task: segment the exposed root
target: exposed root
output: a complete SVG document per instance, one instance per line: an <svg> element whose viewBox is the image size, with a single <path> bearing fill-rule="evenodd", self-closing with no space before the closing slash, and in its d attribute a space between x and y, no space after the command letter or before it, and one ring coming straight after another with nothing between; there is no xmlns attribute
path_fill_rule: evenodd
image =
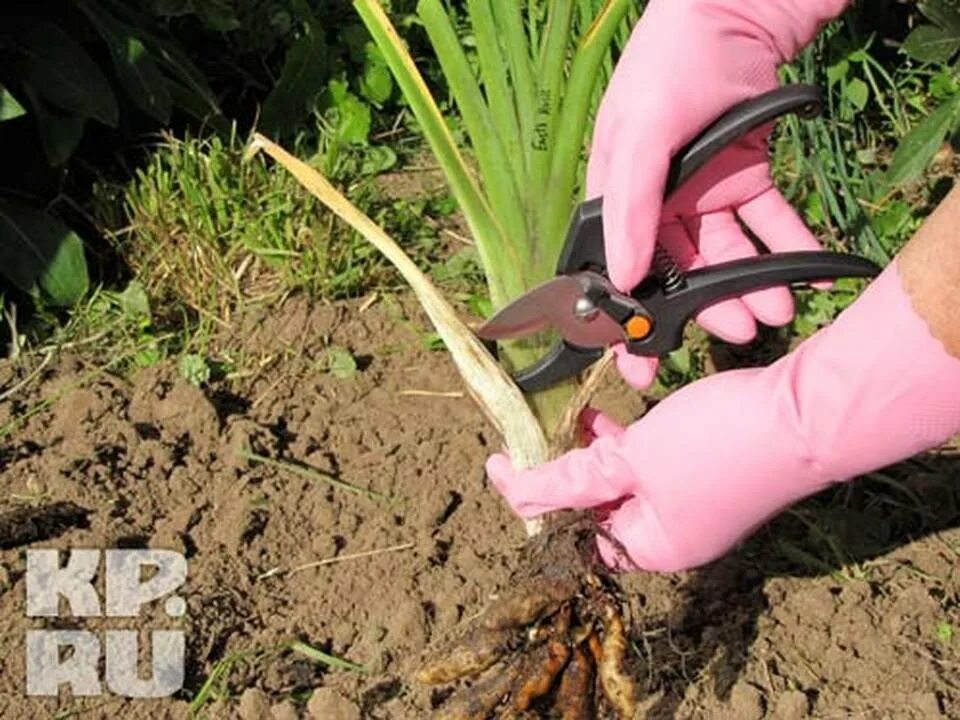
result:
<svg viewBox="0 0 960 720"><path fill-rule="evenodd" d="M578 579L571 575L564 577L549 577L541 576L529 578L522 582L485 613L483 621L484 626L491 629L497 629L525 627L547 615L551 615L557 611L563 603L574 597L581 587Z"/></svg>
<svg viewBox="0 0 960 720"><path fill-rule="evenodd" d="M523 671L514 686L511 694L513 708L518 711L526 711L533 705L534 701L549 693L556 679L564 669L571 652L565 641L557 639L549 641L531 652L525 659Z"/></svg>
<svg viewBox="0 0 960 720"><path fill-rule="evenodd" d="M434 715L434 720L486 720L507 694L520 673L519 660L514 661L491 668L477 683L462 690L449 699Z"/></svg>
<svg viewBox="0 0 960 720"><path fill-rule="evenodd" d="M555 706L562 720L588 720L593 717L593 694L595 671L592 659L581 643L574 649L570 660L564 672L557 694Z"/></svg>
<svg viewBox="0 0 960 720"><path fill-rule="evenodd" d="M453 647L426 662L416 676L419 681L433 685L481 676L449 699L435 714L434 720L548 718L583 720L590 718L634 718L639 692L625 665L628 655L626 630L616 586L592 560L593 523L578 515L573 522L555 523L544 534L529 541L522 568L514 574L508 588Z"/></svg>
<svg viewBox="0 0 960 720"><path fill-rule="evenodd" d="M482 626L476 626L461 640L446 652L425 664L416 674L416 680L426 684L442 684L479 673L489 668L508 652L511 642L517 640L517 631L506 629L492 629Z"/></svg>
<svg viewBox="0 0 960 720"><path fill-rule="evenodd" d="M636 707L637 690L634 681L623 671L627 648L627 641L622 618L616 608L609 604L603 607L604 637L602 643L602 657L598 665L600 682L605 696L621 718L632 718Z"/></svg>

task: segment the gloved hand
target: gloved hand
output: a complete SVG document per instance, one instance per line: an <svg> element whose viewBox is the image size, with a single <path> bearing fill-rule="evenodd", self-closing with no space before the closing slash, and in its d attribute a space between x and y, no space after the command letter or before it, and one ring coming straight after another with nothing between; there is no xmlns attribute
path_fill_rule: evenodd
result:
<svg viewBox="0 0 960 720"><path fill-rule="evenodd" d="M665 180L671 158L713 120L737 103L777 87L777 66L792 59L815 35L822 24L840 14L849 0L651 0L621 56L599 109L587 171L587 198L604 196L604 228L608 266L614 286L629 292L648 273L656 238L688 269L757 254L738 224L738 216L771 251L817 250L820 246L772 183L766 145L770 127L756 131L714 158L662 208ZM774 327L791 321L794 306L787 288L774 288L749 294L705 309L696 319L705 329L731 342L749 342L756 334L755 318ZM616 347L618 368L629 383L640 390L652 383L657 361L629 355L622 345Z"/></svg>
<svg viewBox="0 0 960 720"><path fill-rule="evenodd" d="M960 431L960 359L949 354L914 309L901 284L896 260L830 325L769 367L731 371L713 375L674 393L625 431L596 413L585 418L596 438L590 445L537 468L516 473L505 455L492 455L487 464L489 478L516 512L525 518L565 508L599 508L602 526L615 542L598 538L603 561L615 568L672 571L691 568L716 559L781 510L835 482L855 477L937 446ZM616 544L622 544L629 557L619 554Z"/></svg>

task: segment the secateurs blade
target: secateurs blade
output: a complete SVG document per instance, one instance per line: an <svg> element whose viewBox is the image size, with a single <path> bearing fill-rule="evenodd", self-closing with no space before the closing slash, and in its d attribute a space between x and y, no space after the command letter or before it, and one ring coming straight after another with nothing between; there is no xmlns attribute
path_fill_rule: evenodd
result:
<svg viewBox="0 0 960 720"><path fill-rule="evenodd" d="M608 280L602 224L602 197L581 204L573 217L555 277L524 294L498 312L477 331L478 336L489 341L524 337L553 327L562 337L541 360L515 374L514 379L524 392L537 392L579 374L600 358L608 346L623 342L631 354L660 357L681 347L685 324L707 306L754 291L781 285L795 285L846 277L874 277L881 268L866 258L842 253L814 251L776 253L718 264L686 273L681 272L667 253L658 245L654 263L655 271L628 294L620 293ZM788 112L808 119L819 115L822 105L817 87L799 85L784 87L735 106L706 129L674 159L667 181L667 197L725 146L758 127Z"/></svg>

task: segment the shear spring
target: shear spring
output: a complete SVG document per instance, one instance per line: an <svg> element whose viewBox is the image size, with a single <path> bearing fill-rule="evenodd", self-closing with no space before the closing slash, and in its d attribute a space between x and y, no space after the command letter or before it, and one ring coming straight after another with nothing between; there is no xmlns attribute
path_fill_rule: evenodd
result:
<svg viewBox="0 0 960 720"><path fill-rule="evenodd" d="M655 247L653 262L655 270L663 286L665 292L668 294L682 288L685 284L684 275L669 252L658 243Z"/></svg>

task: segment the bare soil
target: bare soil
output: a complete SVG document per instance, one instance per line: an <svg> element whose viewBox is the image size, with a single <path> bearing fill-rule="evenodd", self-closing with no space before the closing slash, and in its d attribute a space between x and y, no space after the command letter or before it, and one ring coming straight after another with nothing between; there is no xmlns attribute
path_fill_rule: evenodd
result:
<svg viewBox="0 0 960 720"><path fill-rule="evenodd" d="M409 301L381 301L361 311L361 301L315 306L293 299L280 311L247 314L216 341L242 372L199 389L181 380L173 362L140 371L128 380L103 373L80 384L91 365L63 355L23 389L0 403L0 425L25 414L45 399L51 406L30 416L0 447L0 511L66 501L86 511L83 523L54 525L47 538L0 551L0 718L158 718L187 716L190 702L217 667L227 696L204 705L200 715L215 718L423 718L443 695L410 680L426 649L456 634L505 586L524 540L520 525L486 484L482 464L499 440L467 398L445 354L424 348L425 321ZM958 458L946 450L888 470L884 475L825 493L772 523L730 557L699 571L673 575L638 574L621 579L629 600L647 718L960 718L960 491ZM188 556L187 615L178 622L153 612L139 624L187 630L187 687L170 700L25 696L25 632L52 623L25 617L25 548L175 548ZM245 655L296 639L367 668L367 673L328 668L290 651ZM598 403L624 421L642 412L642 400L612 379ZM244 458L245 448L263 456L297 463L378 495L355 494L321 480ZM325 371L325 349L330 342L348 347L361 363L357 375L345 380ZM405 549L294 571L308 562L397 547ZM0 387L13 387L27 373L10 365L0 367ZM113 627L109 618L86 623L65 617L56 626Z"/></svg>

